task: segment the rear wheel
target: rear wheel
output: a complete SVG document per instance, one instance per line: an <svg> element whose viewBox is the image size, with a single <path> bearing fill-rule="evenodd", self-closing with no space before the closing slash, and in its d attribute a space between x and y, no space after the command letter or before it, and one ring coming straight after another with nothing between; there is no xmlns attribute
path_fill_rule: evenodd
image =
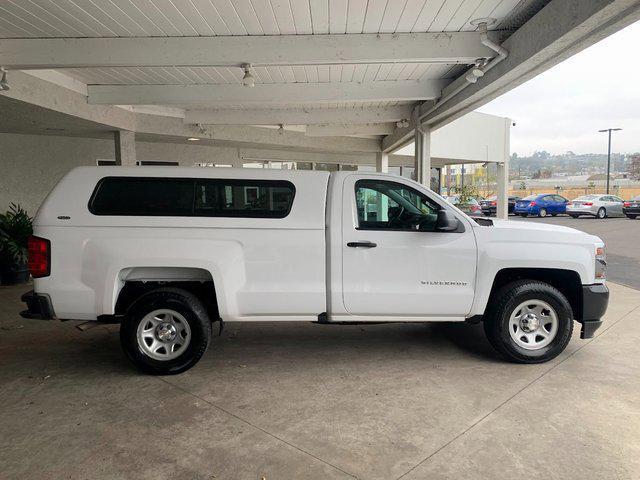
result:
<svg viewBox="0 0 640 480"><path fill-rule="evenodd" d="M570 214L570 217L576 219L574 218L578 218L580 216L575 214Z"/></svg>
<svg viewBox="0 0 640 480"><path fill-rule="evenodd" d="M544 282L529 280L520 280L507 285L501 289L492 297L493 303L484 320L484 330L490 342L496 350L511 361L519 363L540 363L553 359L565 349L570 340L573 329L572 310L566 298L559 290Z"/></svg>
<svg viewBox="0 0 640 480"><path fill-rule="evenodd" d="M538 215L540 217L546 217L547 215L547 210L545 208L541 208Z"/></svg>
<svg viewBox="0 0 640 480"><path fill-rule="evenodd" d="M206 351L211 340L211 323L202 302L194 295L184 290L175 288L159 288L143 295L132 305L121 324L120 333L121 345L127 357L139 369L148 374L167 375L181 373L195 365Z"/></svg>
<svg viewBox="0 0 640 480"><path fill-rule="evenodd" d="M599 219L603 219L607 217L607 213L605 208L604 207L600 207L597 212L596 217Z"/></svg>
<svg viewBox="0 0 640 480"><path fill-rule="evenodd" d="M630 219L636 219L637 215L629 214L626 216Z"/></svg>
<svg viewBox="0 0 640 480"><path fill-rule="evenodd" d="M529 215L527 213L523 213L520 215L524 218L525 218Z"/></svg>

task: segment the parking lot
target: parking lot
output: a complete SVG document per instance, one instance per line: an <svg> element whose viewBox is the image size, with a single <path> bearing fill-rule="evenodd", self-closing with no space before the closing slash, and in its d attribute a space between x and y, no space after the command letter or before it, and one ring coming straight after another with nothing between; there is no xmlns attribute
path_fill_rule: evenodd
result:
<svg viewBox="0 0 640 480"><path fill-rule="evenodd" d="M608 278L612 281L638 289L640 289L640 249L637 244L640 234L640 219L633 220L626 218L608 218L601 220L590 217L580 217L575 219L562 215L563 216L541 218L533 217L524 218L511 216L510 219L519 221L532 222L539 222L565 226L578 229L600 237L605 241L607 248Z"/></svg>
<svg viewBox="0 0 640 480"><path fill-rule="evenodd" d="M229 324L197 367L175 377L146 377L133 371L120 351L117 326L102 326L80 333L72 322L25 321L18 316L20 295L28 286L0 288L0 421L0 479L159 479L298 479L302 478L417 479L568 479L601 478L634 479L640 477L640 411L637 400L640 395L640 334L636 326L640 319L640 292L611 282L612 298L603 326L593 340L580 340L577 328L567 351L551 362L539 365L517 365L503 362L487 343L481 327L461 324L339 326L289 323ZM574 226L603 236L609 245L612 280L637 286L637 253L625 246L640 224L619 218L601 221L557 217L543 221Z"/></svg>

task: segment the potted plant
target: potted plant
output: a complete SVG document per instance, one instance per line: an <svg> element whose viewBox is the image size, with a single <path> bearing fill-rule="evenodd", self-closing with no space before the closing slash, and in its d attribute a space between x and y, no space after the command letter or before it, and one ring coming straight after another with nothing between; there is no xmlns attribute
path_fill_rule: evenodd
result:
<svg viewBox="0 0 640 480"><path fill-rule="evenodd" d="M26 283L29 279L29 275L27 263L28 259L27 241L33 230L32 228L33 220L21 206L12 203L8 211L0 215L0 284L7 285L22 283Z"/></svg>

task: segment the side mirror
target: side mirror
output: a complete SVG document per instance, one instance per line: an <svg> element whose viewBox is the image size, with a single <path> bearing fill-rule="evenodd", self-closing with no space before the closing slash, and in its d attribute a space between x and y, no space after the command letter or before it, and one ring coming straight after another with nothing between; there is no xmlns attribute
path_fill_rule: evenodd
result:
<svg viewBox="0 0 640 480"><path fill-rule="evenodd" d="M437 216L436 226L435 230L438 231L445 232L456 231L459 226L459 221L455 215L451 212L445 209L443 209L438 211Z"/></svg>

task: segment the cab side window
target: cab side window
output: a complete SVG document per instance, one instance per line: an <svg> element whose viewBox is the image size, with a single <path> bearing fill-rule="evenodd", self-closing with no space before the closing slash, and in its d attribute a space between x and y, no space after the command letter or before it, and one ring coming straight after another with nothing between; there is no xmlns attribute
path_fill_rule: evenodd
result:
<svg viewBox="0 0 640 480"><path fill-rule="evenodd" d="M358 216L358 229L367 230L377 230L434 231L437 220L437 213L440 206L421 193L405 185L395 182L375 180L360 180L356 182L355 191Z"/></svg>

